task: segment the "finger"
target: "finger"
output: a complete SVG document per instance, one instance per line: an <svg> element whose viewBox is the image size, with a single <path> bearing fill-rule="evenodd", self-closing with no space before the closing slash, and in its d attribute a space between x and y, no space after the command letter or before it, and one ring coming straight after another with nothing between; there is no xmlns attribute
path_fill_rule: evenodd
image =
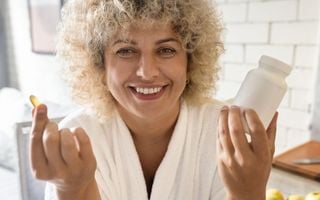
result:
<svg viewBox="0 0 320 200"><path fill-rule="evenodd" d="M29 153L31 167L33 171L36 178L42 179L46 179L45 175L43 174L38 174L47 171L47 160L42 141L43 134L45 127L49 120L48 121L47 113L47 109L46 105L42 104L41 104L35 108L33 112L34 112L31 131L30 134L30 140L29 147L30 155Z"/></svg>
<svg viewBox="0 0 320 200"><path fill-rule="evenodd" d="M220 139L220 137L218 133L217 136L216 144L217 150L216 148L217 152L216 150L217 154L218 156L221 152L222 154L223 149ZM217 133L219 131L217 128Z"/></svg>
<svg viewBox="0 0 320 200"><path fill-rule="evenodd" d="M50 166L52 170L57 170L61 169L65 167L65 164L62 158L60 147L60 133L59 135L58 125L54 122L49 122L46 127L43 137L44 149L48 162L49 168Z"/></svg>
<svg viewBox="0 0 320 200"><path fill-rule="evenodd" d="M60 129L61 145L61 151L62 157L64 161L69 167L74 165L78 165L80 160L79 157L79 151L77 150L76 143L74 137L72 133L69 129L62 129L61 131Z"/></svg>
<svg viewBox="0 0 320 200"><path fill-rule="evenodd" d="M267 135L269 143L270 148L272 152L271 151L272 155L273 156L275 149L275 142L277 127L278 112L277 111L274 115L272 120L268 128L267 129Z"/></svg>
<svg viewBox="0 0 320 200"><path fill-rule="evenodd" d="M230 165L230 161L229 163L227 163L223 160L219 160L218 163L218 169L220 173L221 177L227 185L228 184L234 184L235 179L237 172L238 167L235 165ZM232 182L234 183L229 183Z"/></svg>
<svg viewBox="0 0 320 200"><path fill-rule="evenodd" d="M75 135L78 142L78 143L80 150L79 154L81 159L84 161L91 163L91 162L95 162L95 159L91 144L90 140L88 136L82 128L76 128L74 132L74 136Z"/></svg>
<svg viewBox="0 0 320 200"><path fill-rule="evenodd" d="M242 125L241 116L241 112L240 107L236 106L231 106L229 114L228 125L229 123L230 136L231 140L236 151L242 155L245 155L251 152L249 145L246 138L244 129Z"/></svg>
<svg viewBox="0 0 320 200"><path fill-rule="evenodd" d="M225 106L221 109L218 123L218 135L220 147L223 152L227 154L227 156L232 157L234 152L234 148L231 141L229 133L228 121L229 109L227 106Z"/></svg>
<svg viewBox="0 0 320 200"><path fill-rule="evenodd" d="M260 154L260 155L265 153L267 151L268 147L268 141L266 132L264 126L256 112L252 109L245 109L244 111L244 115L248 125L249 131L250 129L251 137L252 141L251 142L253 150L254 151Z"/></svg>
<svg viewBox="0 0 320 200"><path fill-rule="evenodd" d="M33 108L32 111L32 117L34 117L35 112L35 108Z"/></svg>

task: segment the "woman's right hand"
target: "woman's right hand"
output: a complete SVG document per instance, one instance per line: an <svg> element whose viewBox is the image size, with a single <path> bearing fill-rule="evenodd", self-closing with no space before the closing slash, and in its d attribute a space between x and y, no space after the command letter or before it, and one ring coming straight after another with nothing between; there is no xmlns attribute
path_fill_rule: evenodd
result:
<svg viewBox="0 0 320 200"><path fill-rule="evenodd" d="M89 138L82 128L77 128L73 131L66 129L59 130L57 124L49 120L47 116L47 108L43 103L33 110L33 120L30 138L30 154L31 168L34 175L37 179L49 181L55 185L57 190L58 199L75 199L79 200L96 199L100 199L98 188L95 179L96 161L94 156Z"/></svg>

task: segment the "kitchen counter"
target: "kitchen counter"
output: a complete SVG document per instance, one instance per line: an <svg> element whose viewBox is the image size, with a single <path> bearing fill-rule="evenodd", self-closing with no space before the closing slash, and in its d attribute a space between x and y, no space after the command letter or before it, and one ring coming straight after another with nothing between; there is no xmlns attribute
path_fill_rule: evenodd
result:
<svg viewBox="0 0 320 200"><path fill-rule="evenodd" d="M293 194L298 194L305 195L309 193L310 192L319 191L320 193L320 182L307 178L276 168L272 168L271 174L267 185L267 188L275 188L283 192L283 193L286 197Z"/></svg>

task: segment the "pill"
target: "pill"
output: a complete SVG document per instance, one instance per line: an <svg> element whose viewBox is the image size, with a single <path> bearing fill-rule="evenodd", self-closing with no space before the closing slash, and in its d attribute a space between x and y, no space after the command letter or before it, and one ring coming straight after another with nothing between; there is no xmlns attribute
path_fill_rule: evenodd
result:
<svg viewBox="0 0 320 200"><path fill-rule="evenodd" d="M37 97L33 95L30 95L29 100L30 98L30 101L34 107L35 107L41 104Z"/></svg>

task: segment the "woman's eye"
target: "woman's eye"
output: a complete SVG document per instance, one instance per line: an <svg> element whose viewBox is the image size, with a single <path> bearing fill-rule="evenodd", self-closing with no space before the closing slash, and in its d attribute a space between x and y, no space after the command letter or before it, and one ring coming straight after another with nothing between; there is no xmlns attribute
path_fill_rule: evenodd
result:
<svg viewBox="0 0 320 200"><path fill-rule="evenodd" d="M159 49L159 52L161 56L166 57L171 57L175 55L176 54L176 50L172 48L163 48Z"/></svg>
<svg viewBox="0 0 320 200"><path fill-rule="evenodd" d="M122 48L124 49L120 49L116 51L116 54L120 56L121 57L125 58L129 58L135 55L136 53L136 51L132 49L126 48Z"/></svg>

